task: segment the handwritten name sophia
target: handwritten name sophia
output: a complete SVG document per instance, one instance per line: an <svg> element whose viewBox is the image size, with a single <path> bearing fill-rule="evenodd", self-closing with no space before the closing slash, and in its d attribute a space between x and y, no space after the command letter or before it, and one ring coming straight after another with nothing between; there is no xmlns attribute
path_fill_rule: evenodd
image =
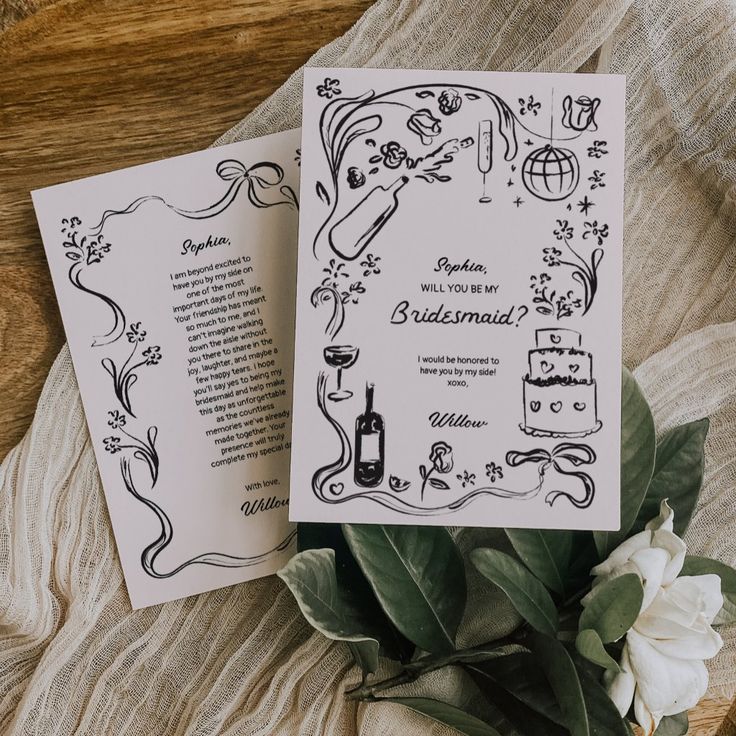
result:
<svg viewBox="0 0 736 736"><path fill-rule="evenodd" d="M232 243L229 238L224 236L214 236L210 234L205 241L196 242L190 238L186 239L182 244L180 255L192 255L197 256L204 251L220 246L228 246Z"/></svg>

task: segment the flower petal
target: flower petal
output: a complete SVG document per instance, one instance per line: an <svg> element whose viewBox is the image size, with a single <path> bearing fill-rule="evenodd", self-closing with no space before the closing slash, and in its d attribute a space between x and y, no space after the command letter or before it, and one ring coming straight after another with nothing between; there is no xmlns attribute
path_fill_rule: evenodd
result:
<svg viewBox="0 0 736 736"><path fill-rule="evenodd" d="M615 674L610 671L606 671L604 675L604 681L609 696L616 706L622 717L626 715L631 705L636 685L635 678L631 669L631 665L629 660L628 647L624 644L619 665L621 671Z"/></svg>
<svg viewBox="0 0 736 736"><path fill-rule="evenodd" d="M651 714L675 714L695 706L707 690L708 676L704 663L700 661L686 660L665 656L655 648L650 640L633 629L627 635L627 642L632 671L637 681L637 694Z"/></svg>
<svg viewBox="0 0 736 736"><path fill-rule="evenodd" d="M645 529L654 531L661 529L672 532L673 528L674 512L667 502L667 499L663 499L660 504L660 508L659 515L651 520L646 524Z"/></svg>
<svg viewBox="0 0 736 736"><path fill-rule="evenodd" d="M683 566L687 549L686 545L682 539L672 532L662 528L653 532L652 546L666 550L670 558L663 575L662 585L668 585L676 579Z"/></svg>
<svg viewBox="0 0 736 736"><path fill-rule="evenodd" d="M591 573L594 576L610 574L616 568L627 562L634 553L640 550L646 549L651 546L652 534L650 531L643 531L627 539L614 549L606 560L592 568Z"/></svg>
<svg viewBox="0 0 736 736"><path fill-rule="evenodd" d="M652 736L658 727L662 717L662 713L654 714L649 710L637 690L634 700L634 712L636 720L642 728L645 736Z"/></svg>
<svg viewBox="0 0 736 736"><path fill-rule="evenodd" d="M629 560L637 566L644 586L644 593L641 611L645 611L655 598L660 589L664 573L670 558L666 550L653 547L635 552Z"/></svg>
<svg viewBox="0 0 736 736"><path fill-rule="evenodd" d="M702 596L703 608L702 612L710 624L722 608L724 600L721 590L721 580L719 576L714 574L705 574L696 576L683 576L677 579L674 584L680 589L690 586L696 586L700 591Z"/></svg>

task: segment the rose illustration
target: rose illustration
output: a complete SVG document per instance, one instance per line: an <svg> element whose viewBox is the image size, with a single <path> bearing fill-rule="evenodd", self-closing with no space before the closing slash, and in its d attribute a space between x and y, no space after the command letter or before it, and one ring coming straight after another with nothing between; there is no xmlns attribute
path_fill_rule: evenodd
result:
<svg viewBox="0 0 736 736"><path fill-rule="evenodd" d="M449 490L450 486L445 481L435 477L431 477L433 473L447 474L452 470L454 464L452 451L452 447L444 441L438 441L433 444L430 451L429 458L431 465L429 469L424 465L419 466L419 472L422 479L422 484L419 497L423 500L425 489L428 483L432 488L440 490Z"/></svg>
<svg viewBox="0 0 736 736"><path fill-rule="evenodd" d="M358 167L352 166L348 168L347 175L347 181L350 188L355 189L364 185L366 180L365 174Z"/></svg>
<svg viewBox="0 0 736 736"><path fill-rule="evenodd" d="M562 123L563 127L579 132L587 130L596 131L598 126L595 121L595 115L600 103L600 98L590 98L586 96L580 96L573 102L572 97L569 95L563 99L563 112Z"/></svg>
<svg viewBox="0 0 736 736"><path fill-rule="evenodd" d="M445 90L440 94L438 99L440 111L445 115L450 115L456 112L460 109L462 103L462 99L458 92L454 89L450 88Z"/></svg>
<svg viewBox="0 0 736 736"><path fill-rule="evenodd" d="M407 127L413 132L418 134L423 145L431 145L435 137L441 133L441 127L440 120L433 116L431 112L426 108L422 108L411 115L407 123Z"/></svg>
<svg viewBox="0 0 736 736"><path fill-rule="evenodd" d="M383 158L383 164L390 169L396 169L404 162L407 157L407 151L396 141L389 141L381 146L379 150Z"/></svg>
<svg viewBox="0 0 736 736"><path fill-rule="evenodd" d="M648 523L645 530L626 540L610 554L607 560L593 568L594 585L627 573L636 573L642 580L644 594L640 612L632 627L627 633L620 660L620 672L605 674L608 693L621 714L626 714L633 703L635 717L647 736L651 736L664 716L674 715L695 706L707 690L708 674L703 660L714 657L723 644L720 635L710 626L723 604L720 578L713 574L678 577L685 561L686 545L673 531L673 510L663 500L659 516ZM581 600L585 607L591 594Z"/></svg>

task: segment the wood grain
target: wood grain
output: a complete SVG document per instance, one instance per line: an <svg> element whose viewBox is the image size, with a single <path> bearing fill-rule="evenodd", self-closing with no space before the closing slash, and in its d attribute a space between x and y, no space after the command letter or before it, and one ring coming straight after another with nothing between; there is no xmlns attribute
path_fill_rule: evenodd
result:
<svg viewBox="0 0 736 736"><path fill-rule="evenodd" d="M18 442L30 423L44 379L65 338L28 192L35 188L204 148L276 89L320 47L348 29L370 5L369 0L197 0L126 0L115 2L97 0L63 0L12 27L0 36L0 375L0 459Z"/></svg>
<svg viewBox="0 0 736 736"><path fill-rule="evenodd" d="M62 327L29 195L30 189L204 148L264 99L319 48L349 28L370 4L370 0L197 0L62 0L0 34L0 459L16 444L30 423L44 378L64 339ZM690 733L696 736L736 736L736 705L724 722L730 703L725 700L704 701L691 715Z"/></svg>

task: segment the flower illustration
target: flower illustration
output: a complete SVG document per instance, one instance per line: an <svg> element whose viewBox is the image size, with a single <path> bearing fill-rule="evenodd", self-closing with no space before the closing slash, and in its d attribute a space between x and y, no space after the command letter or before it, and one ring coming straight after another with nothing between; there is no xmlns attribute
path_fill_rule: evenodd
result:
<svg viewBox="0 0 736 736"><path fill-rule="evenodd" d="M543 249L543 260L548 266L553 267L559 266L561 262L560 258L563 252L557 248L553 247L547 247Z"/></svg>
<svg viewBox="0 0 736 736"><path fill-rule="evenodd" d="M440 120L433 116L431 112L426 108L422 108L411 115L407 123L408 128L419 136L423 145L431 145L435 137L441 133L441 127Z"/></svg>
<svg viewBox="0 0 736 736"><path fill-rule="evenodd" d="M590 98L586 96L580 96L573 102L572 97L568 94L563 101L563 110L562 123L563 127L580 132L587 130L593 131L597 130L597 125L595 121L595 115L601 101L600 98Z"/></svg>
<svg viewBox="0 0 736 736"><path fill-rule="evenodd" d="M593 158L600 158L608 153L608 151L605 147L607 146L607 142L603 140L594 140L593 145L587 148L588 157Z"/></svg>
<svg viewBox="0 0 736 736"><path fill-rule="evenodd" d="M120 451L120 438L116 436L110 436L103 439L103 444L105 451L114 454Z"/></svg>
<svg viewBox="0 0 736 736"><path fill-rule="evenodd" d="M453 467L453 462L452 447L448 444L442 441L438 441L433 444L430 452L429 459L432 464L434 470L441 473L449 473Z"/></svg>
<svg viewBox="0 0 736 736"><path fill-rule="evenodd" d="M457 474L456 477L461 483L463 488L469 485L474 487L475 483L476 475L465 470L461 474Z"/></svg>
<svg viewBox="0 0 736 736"><path fill-rule="evenodd" d="M445 115L450 115L456 112L460 109L462 102L462 98L456 90L452 88L449 88L440 93L438 100L440 112L441 112Z"/></svg>
<svg viewBox="0 0 736 736"><path fill-rule="evenodd" d="M492 461L485 465L485 474L489 479L492 484L499 480L503 478L503 470L501 466Z"/></svg>
<svg viewBox="0 0 736 736"><path fill-rule="evenodd" d="M146 331L142 329L140 320L139 322L133 323L130 324L130 328L126 335L127 338L130 343L141 342L145 341L146 335Z"/></svg>
<svg viewBox="0 0 736 736"><path fill-rule="evenodd" d="M377 263L381 260L381 256L375 256L371 253L366 253L366 259L360 262L360 265L365 269L362 276L367 277L371 275L377 275L381 273L381 269Z"/></svg>
<svg viewBox="0 0 736 736"><path fill-rule="evenodd" d="M553 232L557 240L570 240L573 236L573 228L569 224L567 220L557 220L558 229L555 229Z"/></svg>
<svg viewBox="0 0 736 736"><path fill-rule="evenodd" d="M596 239L599 246L603 244L604 239L607 237L609 232L607 224L598 225L598 220L584 223L586 229L583 235L583 239L587 239L588 236L592 236Z"/></svg>
<svg viewBox="0 0 736 736"><path fill-rule="evenodd" d="M427 484L436 489L443 490L449 490L450 486L445 481L435 477L431 477L433 473L447 474L452 470L454 464L451 445L439 440L432 445L429 456L431 467L427 468L424 464L419 467L419 472L422 479L422 484L420 492L420 497L423 501L424 493Z"/></svg>
<svg viewBox="0 0 736 736"><path fill-rule="evenodd" d="M530 95L527 100L520 98L518 100L520 107L520 114L524 115L528 112L536 116L541 106L541 103L535 101L533 95Z"/></svg>
<svg viewBox="0 0 736 736"><path fill-rule="evenodd" d="M107 423L112 429L119 429L125 426L126 422L126 416L116 409L112 411L107 411L110 418Z"/></svg>
<svg viewBox="0 0 736 736"><path fill-rule="evenodd" d="M353 189L359 188L365 184L366 180L365 174L358 168L354 166L348 168L347 175L347 181L350 188Z"/></svg>
<svg viewBox="0 0 736 736"><path fill-rule="evenodd" d="M142 351L142 355L145 359L145 365L157 365L160 361L162 357L160 346L150 346Z"/></svg>
<svg viewBox="0 0 736 736"><path fill-rule="evenodd" d="M323 97L329 100L336 96L341 94L340 84L339 80L326 77L322 85L318 85L316 89L318 96Z"/></svg>
<svg viewBox="0 0 736 736"><path fill-rule="evenodd" d="M396 141L389 141L381 146L379 150L381 154L383 163L388 169L396 169L404 162L407 157L407 151Z"/></svg>
<svg viewBox="0 0 736 736"><path fill-rule="evenodd" d="M591 190L598 188L602 188L606 186L603 180L605 176L605 172L595 169L592 176L588 177L588 179L591 183Z"/></svg>

